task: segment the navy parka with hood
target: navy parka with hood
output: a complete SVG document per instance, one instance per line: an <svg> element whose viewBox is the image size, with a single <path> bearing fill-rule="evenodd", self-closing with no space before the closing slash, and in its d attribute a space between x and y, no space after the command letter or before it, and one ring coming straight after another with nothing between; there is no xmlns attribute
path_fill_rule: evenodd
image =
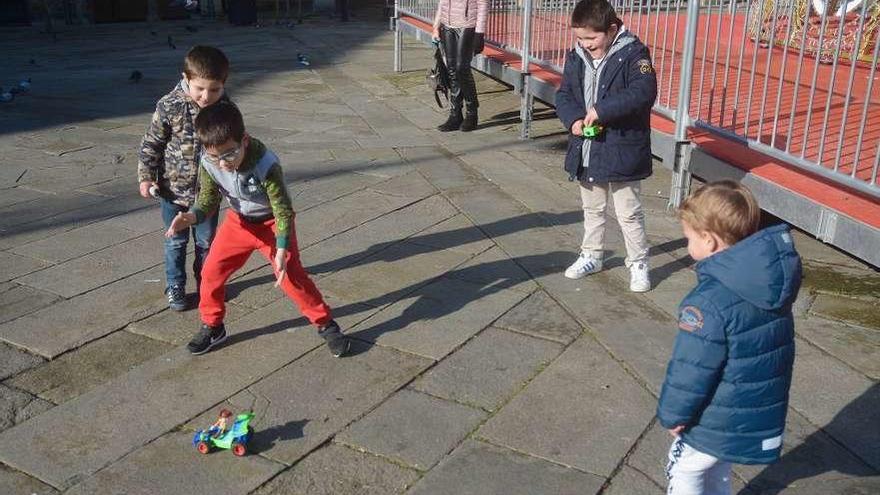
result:
<svg viewBox="0 0 880 495"><path fill-rule="evenodd" d="M587 111L584 94L585 70L595 71L591 64L585 63L577 47L568 52L563 70L563 80L555 98L556 112L569 134L569 139L564 168L569 174L569 179L595 183L623 182L641 180L651 175L652 165L650 115L657 93L656 74L651 64L649 50L634 34L624 30L615 40L602 64L596 87L594 107L598 116L598 122L605 127L605 132L591 142L588 167L584 167L582 152L584 138L570 133L573 123L585 117ZM618 44L625 45L616 50Z"/></svg>
<svg viewBox="0 0 880 495"><path fill-rule="evenodd" d="M698 284L683 300L680 307L679 330L660 396L657 413L660 424L668 429L681 425L687 425L681 436L685 443L700 451L725 461L742 464L761 464L774 462L780 455L795 353L793 314L791 308L801 284L801 263L787 225L776 225L762 230L724 250L696 263Z"/></svg>

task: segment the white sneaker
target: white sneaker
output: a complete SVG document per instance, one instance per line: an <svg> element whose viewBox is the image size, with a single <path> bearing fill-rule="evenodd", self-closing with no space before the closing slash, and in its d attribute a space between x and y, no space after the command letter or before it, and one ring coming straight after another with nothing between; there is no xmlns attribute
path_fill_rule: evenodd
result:
<svg viewBox="0 0 880 495"><path fill-rule="evenodd" d="M630 290L637 293L646 292L651 289L651 285L648 265L644 260L633 264L630 268L631 281L630 282Z"/></svg>
<svg viewBox="0 0 880 495"><path fill-rule="evenodd" d="M568 279L579 279L602 270L602 260L582 253L573 264L567 268L564 274Z"/></svg>

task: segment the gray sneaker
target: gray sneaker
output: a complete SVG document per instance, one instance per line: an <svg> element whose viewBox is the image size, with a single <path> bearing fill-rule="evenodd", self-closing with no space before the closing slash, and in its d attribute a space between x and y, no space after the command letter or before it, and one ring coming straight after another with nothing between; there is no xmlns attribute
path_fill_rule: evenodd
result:
<svg viewBox="0 0 880 495"><path fill-rule="evenodd" d="M327 343L327 345L332 355L337 358L342 356L350 350L351 343L349 339L344 336L338 324L333 320L332 320L322 328L319 328L318 333Z"/></svg>
<svg viewBox="0 0 880 495"><path fill-rule="evenodd" d="M192 338L187 347L191 354L196 355L200 355L205 353L226 340L227 334L225 330L225 326L221 323L220 325L213 327L203 323L198 331Z"/></svg>

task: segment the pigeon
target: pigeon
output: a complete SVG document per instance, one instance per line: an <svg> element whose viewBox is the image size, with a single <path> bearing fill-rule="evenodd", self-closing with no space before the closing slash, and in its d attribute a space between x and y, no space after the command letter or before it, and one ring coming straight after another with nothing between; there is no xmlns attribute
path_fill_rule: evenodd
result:
<svg viewBox="0 0 880 495"><path fill-rule="evenodd" d="M176 49L176 45L173 43L171 35L168 35L167 40L167 42L170 48L172 49Z"/></svg>
<svg viewBox="0 0 880 495"><path fill-rule="evenodd" d="M197 9L198 7L198 1L196 0L186 0L184 6L185 10L193 11Z"/></svg>
<svg viewBox="0 0 880 495"><path fill-rule="evenodd" d="M128 80L134 83L138 83L142 80L143 76L141 72L138 70L134 70L131 74Z"/></svg>
<svg viewBox="0 0 880 495"><path fill-rule="evenodd" d="M309 66L310 64L309 60L307 58L304 54L300 53L297 54L297 59L300 64L304 66Z"/></svg>
<svg viewBox="0 0 880 495"><path fill-rule="evenodd" d="M10 92L5 92L1 87L0 89L0 102L4 102L3 103L12 101L14 98L14 94Z"/></svg>
<svg viewBox="0 0 880 495"><path fill-rule="evenodd" d="M199 29L194 26L188 25L184 28L189 32L194 33L198 31L198 30Z"/></svg>

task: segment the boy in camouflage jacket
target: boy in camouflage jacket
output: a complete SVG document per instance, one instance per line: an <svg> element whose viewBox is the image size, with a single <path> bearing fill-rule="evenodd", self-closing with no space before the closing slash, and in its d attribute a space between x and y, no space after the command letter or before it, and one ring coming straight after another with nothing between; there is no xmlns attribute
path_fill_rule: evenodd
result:
<svg viewBox="0 0 880 495"><path fill-rule="evenodd" d="M187 211L195 202L201 147L194 125L195 118L201 109L225 98L224 87L229 67L228 59L219 49L207 46L195 46L186 54L182 79L174 89L158 101L149 129L144 136L139 154L138 172L139 190L142 198L159 197L164 225L168 228L177 213ZM164 245L166 278L166 293L170 308L179 311L186 309L186 254L190 231L183 231L170 238L166 238ZM217 228L217 216L191 229L195 244L193 267L197 288L200 282L202 267Z"/></svg>

